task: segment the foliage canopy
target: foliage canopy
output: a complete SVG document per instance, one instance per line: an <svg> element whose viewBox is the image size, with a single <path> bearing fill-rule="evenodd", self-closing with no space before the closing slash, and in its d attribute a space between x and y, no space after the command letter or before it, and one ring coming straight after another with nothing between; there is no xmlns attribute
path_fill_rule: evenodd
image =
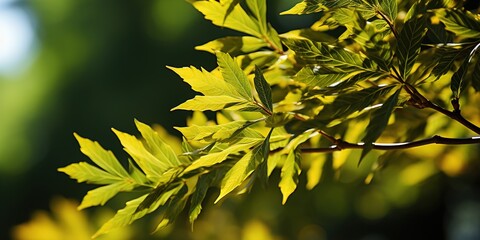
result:
<svg viewBox="0 0 480 240"><path fill-rule="evenodd" d="M278 186L283 196L283 205L295 190L302 172L307 171L307 189L313 189L319 182L327 160L332 162L333 171L340 171L347 162L356 162L367 171L361 176L367 183L384 167L392 151L432 144L480 144L479 112L480 66L478 51L480 44L480 17L462 7L462 1L448 0L397 1L393 0L304 0L282 14L315 14L319 19L309 27L279 34L267 20L267 5L265 0L191 0L191 4L215 25L235 30L247 35L219 38L195 48L215 54L219 66L211 71L195 67L169 67L199 94L172 109L194 111L194 115L185 127L175 128L184 136L180 152L176 152L152 127L135 120L141 138L113 129L125 150L131 156L126 170L112 152L104 149L100 144L75 134L82 152L94 163L80 162L58 169L78 181L102 186L88 192L79 209L103 205L118 193L141 190L144 194L127 202L125 207L99 229L95 237L126 225L154 211L162 217L157 229L167 226L189 205L188 214L192 225L200 213L207 191L211 188L221 189L215 203L233 194L245 193L256 184L266 185L273 171L281 171ZM207 120L202 111L216 112L216 120ZM310 154L316 154L314 158L305 157ZM368 157L374 161L361 161ZM438 122L431 119L445 119Z"/></svg>

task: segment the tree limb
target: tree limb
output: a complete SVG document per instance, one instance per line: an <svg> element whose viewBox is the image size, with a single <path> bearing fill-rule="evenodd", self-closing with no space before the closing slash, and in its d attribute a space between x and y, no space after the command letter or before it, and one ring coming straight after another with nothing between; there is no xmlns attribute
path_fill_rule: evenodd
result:
<svg viewBox="0 0 480 240"><path fill-rule="evenodd" d="M476 144L480 144L480 136L477 136L469 138L449 138L436 135L433 137L415 141L410 142L394 143L373 143L373 149L380 150L393 150L413 148L431 144L456 145ZM331 152L340 151L344 149L363 149L365 145L362 143L352 143L337 139L335 144L328 147L316 148L302 148L301 151L303 153L326 153Z"/></svg>

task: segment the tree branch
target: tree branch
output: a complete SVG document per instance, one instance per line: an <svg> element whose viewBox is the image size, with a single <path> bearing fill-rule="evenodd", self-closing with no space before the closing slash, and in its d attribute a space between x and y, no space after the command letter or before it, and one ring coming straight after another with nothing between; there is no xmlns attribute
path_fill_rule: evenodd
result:
<svg viewBox="0 0 480 240"><path fill-rule="evenodd" d="M373 149L380 150L393 150L413 148L431 144L456 145L476 144L480 144L480 136L477 136L469 138L451 138L443 137L436 135L435 136L425 139L410 142L394 143L373 143ZM301 151L303 153L326 153L331 152L340 151L344 149L362 149L365 147L364 143L352 143L337 139L336 142L337 144L327 147L319 148L302 148Z"/></svg>

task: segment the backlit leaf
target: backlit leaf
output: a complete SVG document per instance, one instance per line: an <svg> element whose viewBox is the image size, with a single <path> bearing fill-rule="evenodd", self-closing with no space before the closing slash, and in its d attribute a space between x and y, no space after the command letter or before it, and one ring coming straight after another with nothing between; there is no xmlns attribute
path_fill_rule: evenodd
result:
<svg viewBox="0 0 480 240"><path fill-rule="evenodd" d="M254 80L255 88L262 103L271 113L273 111L272 100L271 88L267 81L265 79L261 70L258 66L256 66L255 71L255 75Z"/></svg>
<svg viewBox="0 0 480 240"><path fill-rule="evenodd" d="M295 190L297 186L298 182L298 177L301 171L299 164L300 160L300 155L295 151L290 151L288 154L284 164L281 170L281 179L279 183L279 186L283 196L282 204L285 204L288 198Z"/></svg>
<svg viewBox="0 0 480 240"><path fill-rule="evenodd" d="M387 99L380 108L375 110L372 114L370 121L366 129L366 133L362 140L364 143L364 147L361 155L361 159L372 149L373 145L372 143L376 141L380 136L386 127L389 119L395 107L396 107L401 89L399 89Z"/></svg>
<svg viewBox="0 0 480 240"><path fill-rule="evenodd" d="M399 34L397 47L396 54L398 58L400 75L405 79L407 78L419 54L422 41L423 37L426 32L426 22L425 18L421 17L412 19L406 22L402 30Z"/></svg>
<svg viewBox="0 0 480 240"><path fill-rule="evenodd" d="M201 157L185 169L185 172L193 171L193 170L204 167L208 167L222 162L226 159L229 154L236 153L247 149L257 144L257 142L255 141L249 141L245 143L237 143L234 145L230 146L222 151L220 152L211 153L207 155Z"/></svg>
<svg viewBox="0 0 480 240"><path fill-rule="evenodd" d="M78 207L79 210L89 207L94 206L103 205L109 200L117 194L117 193L125 191L132 191L136 184L132 181L120 181L115 183L100 187L89 191L84 197L81 203Z"/></svg>
<svg viewBox="0 0 480 240"><path fill-rule="evenodd" d="M466 74L471 66L472 63L476 63L475 59L474 58L480 48L480 44L479 42L470 52L468 58L465 59L460 67L452 76L451 80L451 84L450 86L453 93L454 97L458 99L460 95L465 89L468 83ZM474 68L472 69L475 69L475 65Z"/></svg>
<svg viewBox="0 0 480 240"><path fill-rule="evenodd" d="M113 175L121 177L128 177L128 173L126 171L121 165L112 152L104 149L98 142L94 142L88 139L82 137L75 133L74 135L80 145L80 150L87 156L96 164L103 169Z"/></svg>
<svg viewBox="0 0 480 240"><path fill-rule="evenodd" d="M249 53L257 50L264 47L268 47L268 44L263 40L259 38L255 37L245 36L241 37L234 36L232 37L226 37L214 40L207 43L203 45L195 47L196 50L201 50L206 51L211 53L215 53L219 51L221 52L228 53L232 55L237 55L243 53Z"/></svg>
<svg viewBox="0 0 480 240"><path fill-rule="evenodd" d="M225 15L230 5L228 4L223 5L219 2L214 0L208 0L204 1L196 1L192 3L194 7L204 15L206 19L212 21L212 23L218 26L225 27L238 31L246 33L253 36L260 37L262 36L261 32L260 27L255 20L246 13L239 4L235 5L227 17Z"/></svg>
<svg viewBox="0 0 480 240"><path fill-rule="evenodd" d="M135 119L136 128L139 130L146 142L146 146L148 151L150 152L158 159L162 162L167 163L171 167L175 167L181 165L181 163L178 158L176 154L170 146L162 140L156 131L155 131L149 126Z"/></svg>
<svg viewBox="0 0 480 240"><path fill-rule="evenodd" d="M447 30L455 33L458 37L463 39L467 38L471 38L480 39L480 22L477 16L467 11L463 11L459 9L450 9L440 8L442 9L437 9L433 11L438 18L439 18L442 23L444 23Z"/></svg>
<svg viewBox="0 0 480 240"><path fill-rule="evenodd" d="M95 184L109 184L117 182L122 180L122 178L107 172L89 164L86 162L80 162L78 163L74 163L62 168L59 168L58 171L63 172L70 176L71 178L75 179L79 182L85 182Z"/></svg>
<svg viewBox="0 0 480 240"><path fill-rule="evenodd" d="M386 86L382 87L373 87L354 92L346 93L338 96L331 104L325 105L324 109L319 113L318 118L321 119L330 120L342 117L345 117L357 111L360 111L366 108L371 106L378 98L386 94L391 90L392 86Z"/></svg>
<svg viewBox="0 0 480 240"><path fill-rule="evenodd" d="M359 54L353 52L344 48L334 46L321 42L314 42L304 39L285 39L284 42L295 54L308 63L317 64L338 71L350 72L359 71L376 71L372 62Z"/></svg>
<svg viewBox="0 0 480 240"><path fill-rule="evenodd" d="M244 72L232 58L229 54L224 53L220 52L217 52L217 63L221 70L224 80L228 83L232 85L239 94L241 96L246 100L254 101L253 100L252 92L250 82Z"/></svg>
<svg viewBox="0 0 480 240"><path fill-rule="evenodd" d="M308 86L313 87L318 87L323 88L339 82L344 80L352 75L349 73L338 73L326 71L322 72L320 67L313 66L305 66L294 76L294 80L304 83Z"/></svg>
<svg viewBox="0 0 480 240"><path fill-rule="evenodd" d="M233 110L241 108L246 105L249 105L250 103L243 99L238 98L224 95L222 96L196 96L192 99L188 100L172 109L173 110L183 110L200 111L204 111L208 110L215 111L225 109L229 109ZM253 104L252 107L256 107Z"/></svg>

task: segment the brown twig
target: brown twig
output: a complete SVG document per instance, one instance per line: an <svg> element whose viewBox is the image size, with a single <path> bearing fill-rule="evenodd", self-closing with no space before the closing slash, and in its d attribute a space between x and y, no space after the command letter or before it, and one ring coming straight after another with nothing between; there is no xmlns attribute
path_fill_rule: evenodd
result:
<svg viewBox="0 0 480 240"><path fill-rule="evenodd" d="M478 144L480 143L480 136L473 137L469 138L451 138L443 137L436 135L435 136L425 139L410 142L394 143L373 143L372 149L381 150L394 150L405 149L423 146L431 144L455 145ZM300 149L302 153L326 153L331 152L340 151L344 149L362 149L365 147L364 143L352 143L336 139L337 144L326 147L316 148L304 148Z"/></svg>

